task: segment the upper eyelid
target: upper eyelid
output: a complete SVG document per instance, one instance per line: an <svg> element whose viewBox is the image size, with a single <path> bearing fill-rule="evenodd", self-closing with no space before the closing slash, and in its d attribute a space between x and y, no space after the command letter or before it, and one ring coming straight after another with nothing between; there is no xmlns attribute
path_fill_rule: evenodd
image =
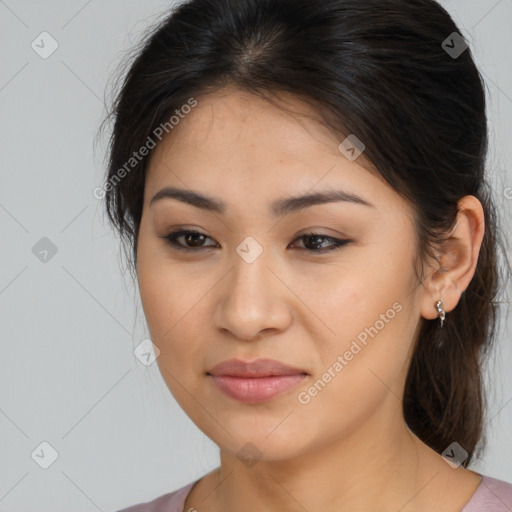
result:
<svg viewBox="0 0 512 512"><path fill-rule="evenodd" d="M170 242L173 242L179 248L186 250L191 250L191 251L215 247L212 245L201 246L194 248L174 242L178 239L189 234L198 234L214 240L212 237L195 229L177 229L162 237ZM332 241L334 245L341 242L346 243L352 241L347 237L340 238L310 229L295 236L292 242L294 242L307 236L317 236ZM321 252L319 251L310 251L313 252Z"/></svg>
<svg viewBox="0 0 512 512"><path fill-rule="evenodd" d="M197 234L202 235L213 240L213 237L195 229L178 229L169 232L165 237L166 238L172 236L177 238L189 234ZM320 232L313 229L309 229L295 236L294 240L300 238L304 236L318 236L326 238L337 239L341 239L336 236Z"/></svg>

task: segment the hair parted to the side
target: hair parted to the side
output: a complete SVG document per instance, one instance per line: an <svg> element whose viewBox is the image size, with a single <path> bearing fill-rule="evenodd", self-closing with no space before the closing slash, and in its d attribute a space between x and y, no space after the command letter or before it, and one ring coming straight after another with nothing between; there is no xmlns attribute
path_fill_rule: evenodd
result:
<svg viewBox="0 0 512 512"><path fill-rule="evenodd" d="M421 264L431 257L454 225L458 200L467 195L475 195L483 204L486 228L475 275L455 309L448 314L443 330L438 328L437 321L423 320L406 382L403 409L408 428L439 454L455 441L470 454L463 464L466 468L485 446L484 423L486 404L481 368L497 334L498 314L496 298L501 284L498 251L504 244L485 168L488 142L484 83L468 49L455 59L442 48L442 42L458 28L447 12L435 0L191 0L177 6L148 31L126 73L102 127L111 120L105 200L108 217L121 237L132 275L136 277L137 241L142 211L145 177L149 156L140 160L112 186L112 178L146 142L152 133L194 97L230 84L274 101L279 92L290 93L310 103L333 130L346 135L353 133L366 144L364 157L389 184L414 206L418 262L418 286L425 275ZM506 271L503 276L510 274L510 264L503 250Z"/></svg>

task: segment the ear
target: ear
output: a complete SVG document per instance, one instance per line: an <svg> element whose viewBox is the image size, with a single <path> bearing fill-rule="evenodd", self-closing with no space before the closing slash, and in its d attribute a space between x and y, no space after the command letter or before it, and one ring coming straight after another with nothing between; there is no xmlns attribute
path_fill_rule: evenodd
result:
<svg viewBox="0 0 512 512"><path fill-rule="evenodd" d="M448 240L444 243L437 261L430 270L430 274L424 282L424 287L426 291L423 296L421 306L421 314L425 319L436 319L438 314L434 304L439 298L443 303L443 309L447 312L452 311L457 305L463 292L468 286L474 275L485 230L485 219L482 205L476 197L469 195L462 198L458 203L458 212L455 225Z"/></svg>

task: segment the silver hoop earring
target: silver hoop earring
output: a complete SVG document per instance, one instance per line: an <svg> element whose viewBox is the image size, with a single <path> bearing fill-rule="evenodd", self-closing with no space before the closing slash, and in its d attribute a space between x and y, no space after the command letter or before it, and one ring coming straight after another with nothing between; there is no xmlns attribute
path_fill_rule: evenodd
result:
<svg viewBox="0 0 512 512"><path fill-rule="evenodd" d="M444 321L446 316L445 310L443 308L443 304L441 300L439 300L435 302L435 307L438 313L438 318L440 323L439 328L443 328Z"/></svg>

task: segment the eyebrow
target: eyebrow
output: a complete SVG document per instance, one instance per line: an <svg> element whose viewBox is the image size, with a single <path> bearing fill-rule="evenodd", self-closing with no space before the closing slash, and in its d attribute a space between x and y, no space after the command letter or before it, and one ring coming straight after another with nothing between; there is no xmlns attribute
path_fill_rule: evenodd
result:
<svg viewBox="0 0 512 512"><path fill-rule="evenodd" d="M327 190L327 191L311 193L305 195L280 199L274 201L271 205L271 213L275 216L281 216L302 210L311 206L337 202L346 202L365 206L375 208L373 204L357 195L348 191L340 190ZM216 198L206 196L197 192L189 190L170 187L165 187L156 193L150 201L150 206L156 202L165 198L177 200L207 211L222 214L226 212L227 207L226 203Z"/></svg>

